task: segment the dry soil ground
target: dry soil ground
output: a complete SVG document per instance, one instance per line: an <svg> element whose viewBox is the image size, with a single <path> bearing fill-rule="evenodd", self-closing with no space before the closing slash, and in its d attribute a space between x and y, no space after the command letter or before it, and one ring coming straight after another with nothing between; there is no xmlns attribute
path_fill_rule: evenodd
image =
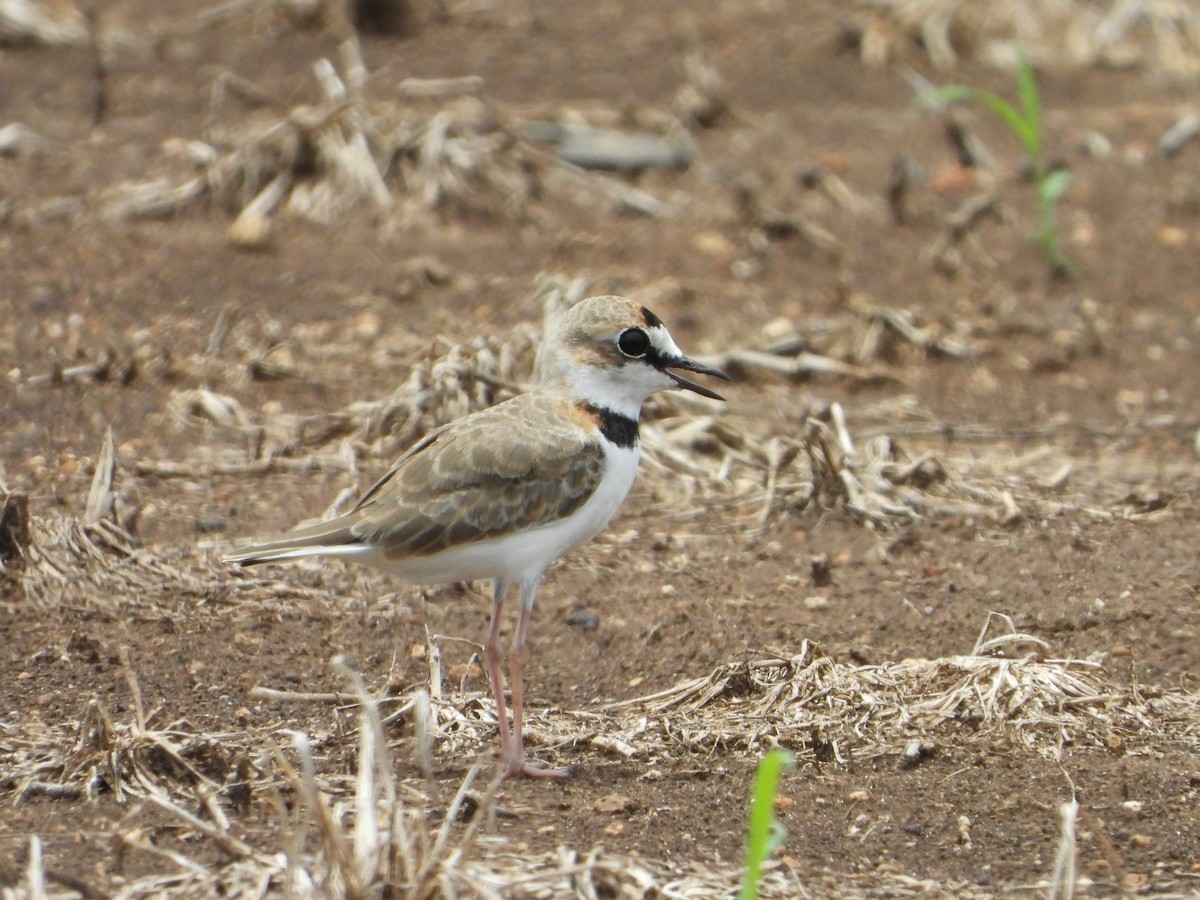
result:
<svg viewBox="0 0 1200 900"><path fill-rule="evenodd" d="M856 369L790 376L740 359L725 407L656 402L649 415L672 426L700 417L704 434L665 437L610 533L556 567L542 583L529 681L541 756L583 765L574 782L506 784L476 860L525 860L530 875L555 868L559 847L610 861L596 881L635 895L639 865L660 891L673 873L700 897L728 891L743 849L745 804L756 760L775 743L797 752L776 808L789 833L768 886L776 895L1044 890L1060 844L1059 804L1078 798L1078 877L1091 892L1191 893L1200 882L1194 677L1197 660L1197 484L1200 148L1165 157L1155 147L1195 87L1145 67L1041 73L1050 154L1075 173L1059 215L1073 277L1055 280L1028 237L1034 214L1018 145L982 112L962 109L964 123L994 158L992 171L958 170L940 116L917 110L901 64L870 69L847 43L839 4L564 2L458 8L416 3L399 34L363 34L371 101L396 103L402 79L480 75L480 97L500 122L581 113L636 124L672 109L690 40L725 79L728 113L694 132L697 160L685 171L612 177L668 203L659 217L623 212L597 193L531 189L516 204L455 202L390 223L360 207L323 226L280 212L266 247L240 250L227 239L228 211L203 201L161 218L106 216L106 191L119 183L179 174L165 140L232 141L237 128L320 100L312 62L338 56L331 28L301 28L255 8L200 27L192 3L127 1L98 6L96 26L113 47L70 47L0 48L0 125L21 121L42 137L38 147L0 159L0 479L25 494L44 565L29 564L0 597L0 887L29 891L30 836L38 836L52 892L217 891L233 866L287 846L291 730L314 737L318 780L333 797L352 791L359 739L347 704L262 699L255 686L297 693L347 690L330 658L346 654L375 693L398 695L427 683L431 633L445 679L429 781L421 777L410 716L388 725L392 777L436 825L473 759L493 750L482 679L469 662L489 616L482 585L420 590L335 564L278 569L252 581L217 564L220 549L321 513L342 489L366 486L403 442L350 404L385 400L412 372L481 334L514 357L493 365L468 347L433 418L500 397L529 376L529 347L508 337L541 322L538 276L586 277L592 292L625 292L657 310L683 347L703 355L792 343ZM818 728L798 706L782 718L736 705L763 688L746 679L707 706L604 710L738 662L799 653L806 639L846 678L970 653L990 610L1036 640L997 648L1016 668L993 723L982 691L929 722L872 724L868 694ZM78 527L107 427L115 434L117 515L135 538ZM1081 719L1019 680L1034 668L1095 679ZM991 189L996 208L942 265L930 253L959 207ZM839 403L856 452L823 469L814 425ZM916 49L907 58L933 81L959 80L1009 92L1011 76L970 63L939 74ZM231 848L146 798L157 793L244 843ZM898 224L886 192L897 159L916 172ZM835 488L838 471L860 478L865 507ZM200 403L201 388L241 404L225 417ZM581 891L565 877L501 890ZM213 100L224 72L250 87ZM254 464L264 442L286 463ZM531 155L531 180L554 165ZM721 702L740 716L722 733ZM1045 724L1020 717L1035 700Z"/></svg>

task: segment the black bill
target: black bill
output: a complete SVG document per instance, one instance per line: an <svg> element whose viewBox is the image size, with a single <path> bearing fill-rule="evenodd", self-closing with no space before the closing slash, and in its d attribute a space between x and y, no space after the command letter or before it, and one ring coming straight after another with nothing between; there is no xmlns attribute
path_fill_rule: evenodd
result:
<svg viewBox="0 0 1200 900"><path fill-rule="evenodd" d="M727 381L733 381L729 375L720 370L684 357L676 359L662 360L662 369L680 388L687 389L709 398L724 401L724 397L712 390L694 382L670 370L675 369L680 369L714 377Z"/></svg>

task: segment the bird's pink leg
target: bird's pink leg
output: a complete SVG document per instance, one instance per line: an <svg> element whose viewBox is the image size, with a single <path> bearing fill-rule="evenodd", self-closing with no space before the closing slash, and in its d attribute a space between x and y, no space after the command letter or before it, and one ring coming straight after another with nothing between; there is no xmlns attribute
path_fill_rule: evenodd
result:
<svg viewBox="0 0 1200 900"><path fill-rule="evenodd" d="M514 752L505 702L503 676L501 668L502 651L500 633L507 584L496 580L494 587L494 597L492 617L487 638L484 647L484 662L495 701L501 756L505 763L512 758Z"/></svg>
<svg viewBox="0 0 1200 900"><path fill-rule="evenodd" d="M551 768L539 763L526 763L523 740L523 687L524 673L528 654L526 644L538 578L522 583L521 610L516 633L509 654L509 668L512 696L513 724L511 752L505 756L505 777L523 776L537 778L562 779L573 777L577 772L577 766Z"/></svg>

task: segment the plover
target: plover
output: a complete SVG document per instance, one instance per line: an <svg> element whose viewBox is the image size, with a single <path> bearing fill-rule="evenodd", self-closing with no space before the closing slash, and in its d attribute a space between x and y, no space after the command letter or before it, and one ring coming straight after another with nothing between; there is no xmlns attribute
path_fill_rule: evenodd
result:
<svg viewBox="0 0 1200 900"><path fill-rule="evenodd" d="M654 392L683 388L721 401L719 394L680 375L677 369L730 380L724 372L685 357L658 316L627 298L604 296L587 298L568 310L551 326L538 355L538 381L531 391L438 428L409 449L345 515L240 549L225 561L248 565L315 556L331 556L371 564L414 584L490 579L494 581L492 618L484 647L484 661L496 705L502 765L507 776L564 778L573 771L526 761L523 739L523 679L527 658L526 643L539 580L552 561L598 534L615 514L633 484L640 457L639 420L643 402ZM508 724L502 670L501 622L508 587L519 584L521 609L508 654L512 723Z"/></svg>

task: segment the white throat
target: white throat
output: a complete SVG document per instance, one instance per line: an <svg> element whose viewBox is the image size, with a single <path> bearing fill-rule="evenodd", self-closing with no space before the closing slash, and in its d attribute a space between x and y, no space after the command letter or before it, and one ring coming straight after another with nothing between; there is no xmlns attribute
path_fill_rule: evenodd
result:
<svg viewBox="0 0 1200 900"><path fill-rule="evenodd" d="M635 420L639 419L643 402L652 393L674 387L673 381L648 365L635 364L616 369L603 369L592 366L582 366L572 369L567 376L568 383L576 396L598 407L603 408Z"/></svg>

